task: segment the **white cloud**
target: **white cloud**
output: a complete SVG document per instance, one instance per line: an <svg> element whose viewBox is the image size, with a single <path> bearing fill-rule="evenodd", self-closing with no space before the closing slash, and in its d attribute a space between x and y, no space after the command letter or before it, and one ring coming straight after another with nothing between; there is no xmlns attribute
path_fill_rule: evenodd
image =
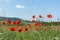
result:
<svg viewBox="0 0 60 40"><path fill-rule="evenodd" d="M25 8L25 6L20 5L16 5L16 8Z"/></svg>

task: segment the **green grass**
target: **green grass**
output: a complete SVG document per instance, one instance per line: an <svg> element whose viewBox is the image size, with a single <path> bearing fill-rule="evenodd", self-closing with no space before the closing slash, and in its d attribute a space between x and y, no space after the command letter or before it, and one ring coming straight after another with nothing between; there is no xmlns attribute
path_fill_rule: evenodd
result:
<svg viewBox="0 0 60 40"><path fill-rule="evenodd" d="M7 28L5 27L7 26L2 26L2 28L0 28L0 33L3 33L1 34L0 35L0 40L56 40L57 39L60 40L60 34L60 30L55 31L57 30L47 30L45 31L41 30L35 31L37 30L28 30L28 32L23 31L20 33L16 30L15 32L11 31ZM59 38L59 39L58 39L58 38Z"/></svg>

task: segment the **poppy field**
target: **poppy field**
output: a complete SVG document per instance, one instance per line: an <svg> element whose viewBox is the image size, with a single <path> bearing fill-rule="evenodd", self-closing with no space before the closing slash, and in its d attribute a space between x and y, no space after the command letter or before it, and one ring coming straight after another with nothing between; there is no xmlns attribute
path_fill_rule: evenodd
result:
<svg viewBox="0 0 60 40"><path fill-rule="evenodd" d="M41 15L40 14L38 19L40 20L37 20L35 15L32 16L32 21L31 22L33 23L25 23L25 25L21 25L22 21L23 20L12 21L9 19L5 20L7 21L2 21L1 24L2 26L0 28L0 40L60 40L60 25L53 25L53 22L50 22L50 24L47 24L40 21L41 18L42 20L43 16ZM50 14L48 14L47 17L49 20L54 17ZM36 20L35 21L35 19L36 19Z"/></svg>

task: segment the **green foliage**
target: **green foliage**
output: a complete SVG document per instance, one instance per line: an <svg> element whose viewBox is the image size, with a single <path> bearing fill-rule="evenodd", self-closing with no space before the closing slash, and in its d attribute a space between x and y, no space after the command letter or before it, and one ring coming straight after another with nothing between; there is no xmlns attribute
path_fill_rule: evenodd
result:
<svg viewBox="0 0 60 40"><path fill-rule="evenodd" d="M27 32L22 31L20 34L18 31L16 31L14 32L9 30L4 26L3 25L2 30L0 28L0 33L3 33L1 34L0 35L0 40L55 40L55 36L56 37L60 38L60 31L58 29L57 31L53 30L45 30L47 31L40 30L38 31L34 30L30 30Z"/></svg>

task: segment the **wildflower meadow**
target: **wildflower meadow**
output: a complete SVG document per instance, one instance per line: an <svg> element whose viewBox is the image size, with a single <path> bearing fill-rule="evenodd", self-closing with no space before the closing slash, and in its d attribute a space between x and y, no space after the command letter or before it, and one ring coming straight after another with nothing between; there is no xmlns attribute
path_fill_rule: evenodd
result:
<svg viewBox="0 0 60 40"><path fill-rule="evenodd" d="M25 21L20 20L14 21L9 20L11 19L4 20L6 21L1 21L1 24L0 25L2 25L0 28L0 40L60 40L60 26L58 25L53 25L53 22L50 21L49 23L51 24L44 23L39 20L43 19L43 16L41 15L39 15L37 20L35 20L36 18L35 14L34 16L33 14L31 23L24 23L27 25L22 25L20 24ZM47 15L46 15L49 20L54 17L50 14L49 14Z"/></svg>

